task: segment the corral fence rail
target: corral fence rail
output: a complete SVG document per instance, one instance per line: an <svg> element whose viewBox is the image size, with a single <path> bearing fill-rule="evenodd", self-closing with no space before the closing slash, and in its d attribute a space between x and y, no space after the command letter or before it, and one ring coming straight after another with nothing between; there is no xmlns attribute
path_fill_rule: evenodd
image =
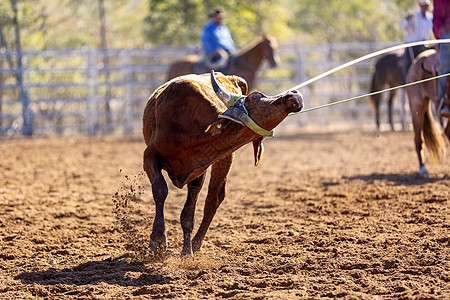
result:
<svg viewBox="0 0 450 300"><path fill-rule="evenodd" d="M167 71L170 63L176 58L193 53L195 47L153 47L134 49L94 49L90 48L74 49L27 51L20 52L4 50L0 52L0 139L13 138L29 135L41 137L59 136L137 135L142 133L142 115L147 99L155 89L166 81ZM275 69L269 69L265 64L259 73L256 89L272 95L281 92L339 65L374 51L388 47L398 43L361 43L320 45L316 44L298 44L280 45L281 66ZM375 58L360 63L319 80L301 89L308 107L319 105L369 92ZM310 124L325 125L337 122L370 123L373 118L366 100L356 102L325 109L320 112L312 112L291 117L283 123L287 125ZM22 60L22 70L10 66L17 65L18 58Z"/></svg>

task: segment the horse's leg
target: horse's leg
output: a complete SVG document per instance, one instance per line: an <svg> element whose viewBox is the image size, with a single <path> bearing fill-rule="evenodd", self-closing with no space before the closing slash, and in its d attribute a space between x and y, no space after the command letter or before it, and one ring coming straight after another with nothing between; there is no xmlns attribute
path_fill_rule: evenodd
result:
<svg viewBox="0 0 450 300"><path fill-rule="evenodd" d="M395 131L393 120L393 108L392 110L393 104L393 100L396 95L396 91L395 90L391 90L389 94L388 105L388 110L389 120L390 126L392 131Z"/></svg>
<svg viewBox="0 0 450 300"><path fill-rule="evenodd" d="M161 167L159 167L153 151L147 148L144 153L144 169L151 183L153 196L155 202L156 210L155 219L154 219L152 232L150 238L149 246L152 251L155 251L161 248L165 250L167 249L167 242L164 215L164 203L168 193L167 185L161 172Z"/></svg>
<svg viewBox="0 0 450 300"><path fill-rule="evenodd" d="M373 95L371 98L372 104L375 111L375 118L377 129L380 130L380 117L379 108L381 96L380 94L376 94L378 95Z"/></svg>
<svg viewBox="0 0 450 300"><path fill-rule="evenodd" d="M406 130L406 92L404 88L400 90L400 104L401 102L400 116L402 128L403 131Z"/></svg>
<svg viewBox="0 0 450 300"><path fill-rule="evenodd" d="M194 218L196 205L199 193L200 192L204 182L205 174L202 175L188 183L188 191L187 200L182 211L180 219L181 224L183 231L183 235L184 239L183 244L183 248L181 254L182 256L191 255L192 257L191 234L193 229L194 223Z"/></svg>
<svg viewBox="0 0 450 300"><path fill-rule="evenodd" d="M416 152L418 157L419 165L419 170L418 174L421 176L428 176L428 171L425 166L424 161L423 145L422 134L424 123L425 114L427 109L420 99L414 98L410 98L409 100L411 113L414 132L414 137Z"/></svg>
<svg viewBox="0 0 450 300"><path fill-rule="evenodd" d="M208 193L205 202L203 219L201 224L192 242L192 248L194 252L198 252L201 248L202 243L207 231L214 216L219 206L225 197L225 191L226 179L232 164L234 156L234 153L213 164L212 166L210 183L208 189Z"/></svg>
<svg viewBox="0 0 450 300"><path fill-rule="evenodd" d="M377 129L380 130L379 111L379 107L381 95L380 94L376 94L369 97L369 100L375 112L375 118ZM371 90L370 88L371 93L375 92L380 90L379 85L379 72L376 67L376 69L373 75L371 85Z"/></svg>

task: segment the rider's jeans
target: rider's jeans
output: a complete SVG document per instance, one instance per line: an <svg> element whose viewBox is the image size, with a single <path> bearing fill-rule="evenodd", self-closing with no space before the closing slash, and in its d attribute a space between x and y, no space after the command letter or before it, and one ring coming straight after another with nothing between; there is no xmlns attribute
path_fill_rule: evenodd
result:
<svg viewBox="0 0 450 300"><path fill-rule="evenodd" d="M439 65L439 74L445 74L450 72L450 43L443 43L441 44L440 44ZM438 100L440 101L443 96L448 75L444 77L442 77L438 78Z"/></svg>

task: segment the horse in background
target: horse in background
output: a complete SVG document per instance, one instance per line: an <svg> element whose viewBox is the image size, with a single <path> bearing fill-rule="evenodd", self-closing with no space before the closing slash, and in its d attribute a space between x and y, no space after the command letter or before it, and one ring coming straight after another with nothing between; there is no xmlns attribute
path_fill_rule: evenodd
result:
<svg viewBox="0 0 450 300"><path fill-rule="evenodd" d="M405 80L404 75L404 71L406 63L406 59L404 54L404 50L398 50L400 51L391 52L385 55L378 60L375 65L375 70L372 79L371 88L370 92L373 93L381 90L388 86L389 88L398 86L404 84ZM374 110L377 129L380 130L380 115L379 108L381 100L381 94L376 94L369 97L369 100ZM397 90L393 90L389 91L388 106L389 123L392 131L394 131L393 113L392 108L393 100L397 93ZM405 129L405 96L402 92L401 103L402 110L401 113L401 121L403 129Z"/></svg>
<svg viewBox="0 0 450 300"><path fill-rule="evenodd" d="M278 55L278 44L276 39L268 35L264 35L251 43L241 50L235 55L231 56L228 64L224 70L220 70L223 74L236 75L245 79L248 85L249 91L251 91L254 86L257 71L264 60L268 61L271 67L277 67L279 63L280 59ZM173 62L169 68L168 79L169 80L178 76L194 73L199 73L195 65L201 62L202 57L198 55L190 55ZM210 72L210 70L204 70L204 72Z"/></svg>
<svg viewBox="0 0 450 300"><path fill-rule="evenodd" d="M440 162L443 157L445 141L440 129L436 123L432 114L431 106L432 102L437 112L437 84L436 79L406 87L406 91L408 95L410 109L414 131L415 146L419 163L419 170L418 174L421 176L428 176L429 174L424 162L424 153L422 145L425 141L425 146L428 150L432 162ZM418 55L410 67L406 77L406 82L410 83L435 76L433 73L433 65L435 69L439 61L437 52L433 49L427 50ZM450 121L448 121L444 131L446 137L450 140ZM444 94L450 96L450 82L448 79ZM443 129L443 123L441 118L440 123Z"/></svg>

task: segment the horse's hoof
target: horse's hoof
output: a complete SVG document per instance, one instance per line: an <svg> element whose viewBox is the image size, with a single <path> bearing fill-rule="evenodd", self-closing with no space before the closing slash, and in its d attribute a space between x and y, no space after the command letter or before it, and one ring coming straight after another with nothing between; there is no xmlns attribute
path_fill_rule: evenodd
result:
<svg viewBox="0 0 450 300"><path fill-rule="evenodd" d="M167 249L167 242L162 243L158 243L152 240L150 240L149 245L150 250L155 252L162 248L165 252Z"/></svg>
<svg viewBox="0 0 450 300"><path fill-rule="evenodd" d="M418 175L422 177L428 177L429 175L429 173L425 166L421 166L419 170Z"/></svg>

